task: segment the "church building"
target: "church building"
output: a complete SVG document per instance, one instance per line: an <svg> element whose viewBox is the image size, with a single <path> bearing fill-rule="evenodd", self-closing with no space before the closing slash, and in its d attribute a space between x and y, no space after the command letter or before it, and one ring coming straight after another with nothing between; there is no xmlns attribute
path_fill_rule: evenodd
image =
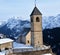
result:
<svg viewBox="0 0 60 55"><path fill-rule="evenodd" d="M29 47L29 46L33 48L24 48L23 50L26 52L19 53L21 52L16 53L17 52L16 49L14 53L15 53L18 55L18 54L21 55L19 54L24 55L53 55L52 51L50 47L51 46L46 46L43 44L43 40L42 27L42 14L36 6L35 6L30 16L30 19L31 23L30 21L31 27L29 28L24 28L24 30L21 35L17 38L17 42L24 44ZM21 51L22 49L19 50ZM26 50L24 50L24 49L25 49Z"/></svg>
<svg viewBox="0 0 60 55"><path fill-rule="evenodd" d="M38 10L39 9L35 6L30 16L31 18L31 45L35 47L41 47L42 44L43 46L43 42L42 29L42 13Z"/></svg>
<svg viewBox="0 0 60 55"><path fill-rule="evenodd" d="M27 45L30 45L36 47L41 47L43 45L43 41L42 30L42 14L36 6L35 6L30 16L31 24L31 28L29 30L25 28L25 30L24 31L26 32L24 36L24 34L25 33L21 34L22 35L17 38L17 42L23 43Z"/></svg>

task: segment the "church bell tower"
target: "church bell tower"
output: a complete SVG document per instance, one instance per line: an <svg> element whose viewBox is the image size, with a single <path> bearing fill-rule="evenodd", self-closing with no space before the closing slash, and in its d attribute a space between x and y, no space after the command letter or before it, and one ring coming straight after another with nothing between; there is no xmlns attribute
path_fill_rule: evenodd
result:
<svg viewBox="0 0 60 55"><path fill-rule="evenodd" d="M38 10L39 9L35 6L30 16L31 22L31 45L34 47L40 47L44 44L43 43L42 30L42 13Z"/></svg>

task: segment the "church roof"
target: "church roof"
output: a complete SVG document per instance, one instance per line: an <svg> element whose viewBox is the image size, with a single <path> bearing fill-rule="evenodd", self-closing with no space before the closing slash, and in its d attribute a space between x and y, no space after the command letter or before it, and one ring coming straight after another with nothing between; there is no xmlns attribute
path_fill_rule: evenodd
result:
<svg viewBox="0 0 60 55"><path fill-rule="evenodd" d="M35 15L42 15L42 14L36 6L35 6L30 16Z"/></svg>
<svg viewBox="0 0 60 55"><path fill-rule="evenodd" d="M21 33L21 34L17 35L19 36L14 38L16 39L20 37L26 37L26 36L29 32L31 29L32 28L24 28L22 32Z"/></svg>
<svg viewBox="0 0 60 55"><path fill-rule="evenodd" d="M25 36L29 33L30 29L31 28L24 28L22 35L23 36Z"/></svg>

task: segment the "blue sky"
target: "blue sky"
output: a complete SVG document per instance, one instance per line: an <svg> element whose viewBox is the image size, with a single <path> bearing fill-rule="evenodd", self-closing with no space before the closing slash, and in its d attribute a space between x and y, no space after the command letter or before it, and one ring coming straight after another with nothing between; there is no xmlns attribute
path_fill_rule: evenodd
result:
<svg viewBox="0 0 60 55"><path fill-rule="evenodd" d="M35 5L34 6L34 1L36 0L0 0L0 20L5 20L9 19L9 18L14 16L17 17L22 17L24 19L29 19L31 13ZM38 10L39 9L43 15L44 16L52 16L50 15L55 16L58 14L60 14L60 0L37 0L36 4L37 3Z"/></svg>

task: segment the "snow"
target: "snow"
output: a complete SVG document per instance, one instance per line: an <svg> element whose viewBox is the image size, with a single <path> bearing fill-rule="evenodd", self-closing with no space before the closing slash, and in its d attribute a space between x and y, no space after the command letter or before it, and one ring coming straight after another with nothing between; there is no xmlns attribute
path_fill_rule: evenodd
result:
<svg viewBox="0 0 60 55"><path fill-rule="evenodd" d="M48 54L41 54L44 55L53 55L50 53L46 53Z"/></svg>
<svg viewBox="0 0 60 55"><path fill-rule="evenodd" d="M30 23L26 23L28 24L24 24L25 29L26 28L30 28L31 27Z"/></svg>
<svg viewBox="0 0 60 55"><path fill-rule="evenodd" d="M14 42L13 45L13 50L15 53L18 52L23 52L28 51L26 52L31 51L36 51L48 49L50 48L50 46L46 46L44 45L40 48L36 48L29 45L18 43Z"/></svg>
<svg viewBox="0 0 60 55"><path fill-rule="evenodd" d="M0 20L0 28L5 25L6 25L7 21L8 20Z"/></svg>
<svg viewBox="0 0 60 55"><path fill-rule="evenodd" d="M0 55L5 55L5 52L0 52Z"/></svg>
<svg viewBox="0 0 60 55"><path fill-rule="evenodd" d="M60 27L60 14L56 15L58 16L47 16L49 17L44 16L42 19L42 25L43 29L47 28L46 29L48 28L51 29L56 27ZM14 18L10 18L8 21L7 27L11 29L18 26L18 27L23 28L24 27L29 28L31 27L30 22L28 22L26 21L25 23L23 21L17 18L13 17ZM24 24L25 25L21 25L21 23L23 24L24 23ZM20 26L24 26L22 27ZM17 28L16 27L16 29L17 29ZM22 22L21 22L21 21L22 21Z"/></svg>
<svg viewBox="0 0 60 55"><path fill-rule="evenodd" d="M0 39L0 44L3 44L8 42L12 42L14 41L8 38L3 38L5 39Z"/></svg>
<svg viewBox="0 0 60 55"><path fill-rule="evenodd" d="M22 48L20 49L29 48L34 48L32 46L20 43L14 42L13 43L13 48L15 49L19 49ZM51 46L47 46L43 45L43 47L39 48L43 50L44 49L49 49L50 47Z"/></svg>
<svg viewBox="0 0 60 55"><path fill-rule="evenodd" d="M18 24L19 24L18 20L12 18L11 17L8 21L7 27L11 29L13 28Z"/></svg>
<svg viewBox="0 0 60 55"><path fill-rule="evenodd" d="M43 17L42 20L42 26L44 30L45 28L48 29L49 28L50 29L58 27L60 27L60 14L58 14L58 15L54 17L55 16Z"/></svg>
<svg viewBox="0 0 60 55"><path fill-rule="evenodd" d="M0 24L1 26L1 21Z"/></svg>
<svg viewBox="0 0 60 55"><path fill-rule="evenodd" d="M0 25L2 25L3 21L0 20Z"/></svg>
<svg viewBox="0 0 60 55"><path fill-rule="evenodd" d="M16 49L22 48L20 49L25 48L34 48L31 46L20 43L14 42L13 44L13 48Z"/></svg>
<svg viewBox="0 0 60 55"><path fill-rule="evenodd" d="M48 17L45 16L42 18L42 26L44 30L46 28L46 29L48 28L51 29L51 28L60 27L60 14L58 14L57 16L48 16ZM21 20L21 17L12 17L12 18L8 19L8 21L6 23L7 23L7 26L8 28L12 29L16 27L20 27L20 28L27 27L27 28L30 28L31 26L29 21L24 21L24 20ZM0 27L2 22L3 23L3 21L0 21ZM23 27L20 26L23 26ZM24 22L26 22L24 23ZM18 29L16 28L16 29ZM23 22L24 21L24 22ZM21 23L22 23L22 24ZM4 26L4 25L3 25ZM18 30L17 31L18 31Z"/></svg>
<svg viewBox="0 0 60 55"><path fill-rule="evenodd" d="M0 38L3 38L4 35L2 34L0 34Z"/></svg>

